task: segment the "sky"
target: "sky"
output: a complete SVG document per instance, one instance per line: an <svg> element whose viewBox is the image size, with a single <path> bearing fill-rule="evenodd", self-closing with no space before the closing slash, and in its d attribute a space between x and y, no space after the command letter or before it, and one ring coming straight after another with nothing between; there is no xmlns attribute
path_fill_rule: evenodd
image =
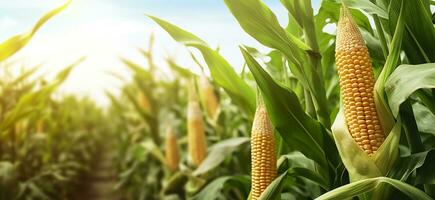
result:
<svg viewBox="0 0 435 200"><path fill-rule="evenodd" d="M82 56L88 57L85 61L74 69L70 76L60 89L60 94L71 93L82 97L87 96L92 98L99 104L103 106L109 103L105 95L105 90L117 94L124 83L109 73L116 73L128 79L131 77L128 70L120 61L121 57L129 59L145 67L146 61L137 49L147 47L150 34L155 34L155 53L154 58L159 68L163 71L167 70L167 66L164 60L167 56L174 57L178 64L195 72L200 71L190 57L186 48L175 41L144 14L149 14L164 19L181 27L198 36L207 42L213 47L220 47L220 52L232 65L239 72L244 62L237 46L244 44L266 51L267 49L244 32L226 7L223 0L88 0L74 0L69 7L46 23L37 33L26 47L8 60L17 60L25 66L32 67L38 64L43 64L39 73L53 75ZM1 0L0 5L0 42L13 35L23 33L29 30L44 13L62 4L67 0ZM265 2L276 14L282 25L286 24L287 12L278 0L266 0ZM314 7L318 7L318 1L313 1Z"/></svg>

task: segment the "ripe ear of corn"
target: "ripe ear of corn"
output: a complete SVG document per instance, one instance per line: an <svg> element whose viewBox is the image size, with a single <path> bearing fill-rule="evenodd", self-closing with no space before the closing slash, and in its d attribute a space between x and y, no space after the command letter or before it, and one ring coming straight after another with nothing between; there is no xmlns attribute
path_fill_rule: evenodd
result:
<svg viewBox="0 0 435 200"><path fill-rule="evenodd" d="M401 122L400 118L394 119L391 114L387 103L383 96L384 92L382 88L382 78L373 87L372 82L373 80L370 66L368 53L361 36L346 7L343 6L338 26L336 46L336 58L339 71L341 92L343 101L339 111L331 128L336 145L342 161L349 174L349 178L351 182L387 175L393 166L399 154L399 144L401 132ZM364 143L358 143L358 138L373 140L383 142L379 143L372 142L374 147L364 149ZM371 128L375 128L375 135L368 136L363 138L361 137L361 129L364 134ZM357 81L368 81L369 89L363 87L357 89L352 86L366 86ZM380 129L385 136L380 139L376 139L376 131ZM358 117L364 117L364 123L358 124ZM376 121L373 119L373 111L376 111ZM374 193L382 192L382 187L373 192ZM368 97L363 100L370 100L371 104L367 101L356 101L364 99L361 97ZM358 127L350 125L355 123L355 117ZM363 66L364 70L354 68ZM373 122L379 123L379 126L374 125ZM358 114L365 114L364 116L358 116Z"/></svg>
<svg viewBox="0 0 435 200"><path fill-rule="evenodd" d="M187 115L188 143L188 151L191 159L194 166L199 166L206 156L207 152L206 145L206 141L204 128L204 124L202 112L199 104L198 99L195 88L193 83L191 83L189 89L189 94L188 111Z"/></svg>
<svg viewBox="0 0 435 200"><path fill-rule="evenodd" d="M346 121L350 132L356 143L369 155L375 154L385 139L385 135L380 122L374 99L374 87L375 83L373 75L372 65L370 56L361 34L357 26L349 13L344 6L341 10L337 33L336 46L336 63L339 74L339 79L342 99L343 101Z"/></svg>
<svg viewBox="0 0 435 200"><path fill-rule="evenodd" d="M202 76L200 81L201 95L204 101L205 106L207 111L208 116L213 119L215 118L218 111L219 105L219 101L214 89L212 85L209 81L206 76Z"/></svg>
<svg viewBox="0 0 435 200"><path fill-rule="evenodd" d="M151 105L149 100L147 96L141 91L140 91L138 95L138 99L137 100L139 105L145 112L150 113L151 111Z"/></svg>
<svg viewBox="0 0 435 200"><path fill-rule="evenodd" d="M252 177L251 195L253 200L258 199L271 182L275 179L277 175L276 158L276 154L274 137L273 130L268 114L264 105L262 102L259 102L256 110L251 133L251 147Z"/></svg>
<svg viewBox="0 0 435 200"><path fill-rule="evenodd" d="M165 147L166 153L166 163L169 169L173 172L177 170L179 161L179 155L178 150L177 139L172 128L173 127L168 127L166 135L166 139L165 143L166 149Z"/></svg>

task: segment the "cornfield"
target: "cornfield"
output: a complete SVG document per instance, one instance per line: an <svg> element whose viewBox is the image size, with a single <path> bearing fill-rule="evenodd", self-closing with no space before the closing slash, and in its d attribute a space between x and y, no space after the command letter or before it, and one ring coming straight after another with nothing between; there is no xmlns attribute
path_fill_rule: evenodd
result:
<svg viewBox="0 0 435 200"><path fill-rule="evenodd" d="M108 105L100 105L95 98L60 91L64 82L73 76L73 71L93 58L84 54L50 77L40 73L42 64L29 65L15 56L52 25L51 21L65 13L77 2L70 0L45 14L27 32L9 37L0 44L0 173L0 200L46 200L91 199L144 200L153 199L176 200L188 199L197 200L232 199L273 200L314 199L318 200L355 199L365 200L396 199L429 200L435 197L435 0L281 0L273 3L261 0L225 0L215 2L226 8L224 20L232 19L240 34L250 38L253 43L237 42L237 46L215 46L191 32L160 17L165 11L142 14L144 26L155 27L144 48L139 48L140 59L116 57L128 76L107 72L120 85L116 92L110 90L104 91ZM189 66L180 63L168 48L165 56L158 53L165 47L157 41L164 37L187 52L184 59L191 61ZM236 48L244 66L236 66L224 51L228 48ZM207 34L224 34L227 30L209 28ZM201 18L202 26L215 26L214 22ZM172 12L178 4L161 6ZM186 16L195 13L183 12ZM143 46L138 44L130 49Z"/></svg>

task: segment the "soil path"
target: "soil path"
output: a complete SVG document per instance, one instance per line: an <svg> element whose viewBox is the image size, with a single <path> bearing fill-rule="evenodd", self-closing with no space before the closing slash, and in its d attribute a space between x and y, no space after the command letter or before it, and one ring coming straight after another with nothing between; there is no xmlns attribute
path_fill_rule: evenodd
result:
<svg viewBox="0 0 435 200"><path fill-rule="evenodd" d="M73 200L123 200L120 192L115 190L115 186L117 183L117 176L116 167L114 162L115 160L116 152L109 147L114 145L107 144L97 154L97 156L92 173L85 177L82 181L82 185L78 190L77 195Z"/></svg>

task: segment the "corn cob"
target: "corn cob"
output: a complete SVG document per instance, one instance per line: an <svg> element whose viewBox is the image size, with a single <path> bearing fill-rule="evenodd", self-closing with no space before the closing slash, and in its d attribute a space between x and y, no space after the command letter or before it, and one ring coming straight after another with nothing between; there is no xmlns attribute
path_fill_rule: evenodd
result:
<svg viewBox="0 0 435 200"><path fill-rule="evenodd" d="M176 140L177 140L172 128L170 126L167 130L166 139L165 146L166 144L166 163L168 167L171 171L176 171L177 167L178 169L179 158L177 142Z"/></svg>
<svg viewBox="0 0 435 200"><path fill-rule="evenodd" d="M349 131L356 142L369 156L376 152L383 142L385 138L379 119L374 100L374 80L371 59L367 48L359 30L346 8L342 7L338 24L336 44L336 63L339 75L339 80L342 98L344 105L345 116Z"/></svg>
<svg viewBox="0 0 435 200"><path fill-rule="evenodd" d="M189 88L189 97L187 118L188 124L188 149L193 165L199 166L206 156L206 143L203 118L198 99L193 82Z"/></svg>
<svg viewBox="0 0 435 200"><path fill-rule="evenodd" d="M36 127L36 132L39 133L44 133L44 121L41 119L40 118L37 122Z"/></svg>
<svg viewBox="0 0 435 200"><path fill-rule="evenodd" d="M274 139L273 130L264 104L260 102L257 107L253 123L251 135L251 151L252 173L252 178L251 195L253 200L257 200L270 183L275 179L277 175L276 160L275 143Z"/></svg>
<svg viewBox="0 0 435 200"><path fill-rule="evenodd" d="M24 131L24 123L20 121L19 121L15 123L14 126L14 131L15 135L19 134Z"/></svg>
<svg viewBox="0 0 435 200"><path fill-rule="evenodd" d="M151 106L149 101L146 95L141 91L140 90L138 97L137 101L138 101L139 106L146 112L149 113L151 110Z"/></svg>
<svg viewBox="0 0 435 200"><path fill-rule="evenodd" d="M203 76L202 78L201 76L201 91L204 101L208 116L212 118L214 118L218 110L219 104L219 102L216 94L213 87L207 78L208 77Z"/></svg>

